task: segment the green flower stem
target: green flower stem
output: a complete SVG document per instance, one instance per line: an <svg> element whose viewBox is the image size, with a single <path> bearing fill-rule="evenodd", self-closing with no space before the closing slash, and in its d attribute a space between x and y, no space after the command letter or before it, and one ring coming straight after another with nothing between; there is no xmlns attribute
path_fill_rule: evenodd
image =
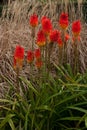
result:
<svg viewBox="0 0 87 130"><path fill-rule="evenodd" d="M44 82L45 70L46 69L45 66L45 46L44 46L40 48L41 52L41 56L42 58L41 57L43 64L41 68L42 78L42 82ZM39 69L38 72L39 74Z"/></svg>
<svg viewBox="0 0 87 130"><path fill-rule="evenodd" d="M46 36L46 40L45 51L45 71L47 74L48 69L47 71L48 65L48 47L49 43L48 40L48 36Z"/></svg>
<svg viewBox="0 0 87 130"><path fill-rule="evenodd" d="M31 76L30 74L30 80L33 81L33 75L32 77L33 73L33 63L30 63L30 72Z"/></svg>
<svg viewBox="0 0 87 130"><path fill-rule="evenodd" d="M65 41L65 36L66 30L62 30L62 34L63 46L63 53L62 51L63 55L62 53L63 57L62 56L63 59L63 64L62 62L63 65L67 63L67 45Z"/></svg>
<svg viewBox="0 0 87 130"><path fill-rule="evenodd" d="M35 39L35 28L32 28L32 51L34 51L34 47ZM33 62L31 65L31 72L33 75Z"/></svg>
<svg viewBox="0 0 87 130"><path fill-rule="evenodd" d="M16 92L19 93L20 93L20 89L19 80L19 68L17 66L16 73Z"/></svg>
<svg viewBox="0 0 87 130"><path fill-rule="evenodd" d="M64 64L68 63L67 62L67 45L65 41L64 43L64 52L63 54Z"/></svg>
<svg viewBox="0 0 87 130"><path fill-rule="evenodd" d="M77 40L75 40L73 48L74 50L74 76L78 71L78 51L77 44Z"/></svg>
<svg viewBox="0 0 87 130"><path fill-rule="evenodd" d="M49 78L49 74L51 69L51 63L50 59L51 57L51 53L53 49L53 43L49 43L48 54L48 76Z"/></svg>
<svg viewBox="0 0 87 130"><path fill-rule="evenodd" d="M43 80L42 77L42 68L38 68L38 79L39 85L38 90L39 92L42 85Z"/></svg>
<svg viewBox="0 0 87 130"><path fill-rule="evenodd" d="M35 28L32 28L32 52L34 49L35 37Z"/></svg>
<svg viewBox="0 0 87 130"><path fill-rule="evenodd" d="M59 47L59 51L58 58L58 60L59 58L58 63L60 67L63 63L63 47Z"/></svg>

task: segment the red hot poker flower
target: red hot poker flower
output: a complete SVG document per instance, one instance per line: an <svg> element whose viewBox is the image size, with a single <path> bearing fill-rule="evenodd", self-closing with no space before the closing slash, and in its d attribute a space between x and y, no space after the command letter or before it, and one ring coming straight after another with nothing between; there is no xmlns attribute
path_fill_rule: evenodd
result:
<svg viewBox="0 0 87 130"><path fill-rule="evenodd" d="M24 48L19 45L17 46L16 47L14 54L14 58L17 60L23 60L24 56Z"/></svg>
<svg viewBox="0 0 87 130"><path fill-rule="evenodd" d="M38 59L35 63L35 64L38 69L41 68L41 67L43 63L40 59L40 62Z"/></svg>
<svg viewBox="0 0 87 130"><path fill-rule="evenodd" d="M22 63L24 58L24 48L19 45L17 46L16 47L14 54L14 66L19 68L22 67Z"/></svg>
<svg viewBox="0 0 87 130"><path fill-rule="evenodd" d="M44 15L41 19L41 24L45 19L49 19L45 16Z"/></svg>
<svg viewBox="0 0 87 130"><path fill-rule="evenodd" d="M52 29L52 24L50 19L44 16L44 18L43 16L41 20L42 28L43 32L47 35L49 35L49 34Z"/></svg>
<svg viewBox="0 0 87 130"><path fill-rule="evenodd" d="M40 59L41 57L41 53L40 49L35 49L35 57L36 59Z"/></svg>
<svg viewBox="0 0 87 130"><path fill-rule="evenodd" d="M79 20L78 20L72 23L72 30L74 37L78 37L81 31L81 24Z"/></svg>
<svg viewBox="0 0 87 130"><path fill-rule="evenodd" d="M60 32L57 30L52 30L50 33L50 41L53 42L57 42L60 35Z"/></svg>
<svg viewBox="0 0 87 130"><path fill-rule="evenodd" d="M38 24L38 18L36 14L33 14L30 18L29 22L32 27L36 27Z"/></svg>
<svg viewBox="0 0 87 130"><path fill-rule="evenodd" d="M68 14L66 13L62 13L60 16L59 20L59 24L62 29L65 30L68 26L69 23L68 18Z"/></svg>
<svg viewBox="0 0 87 130"><path fill-rule="evenodd" d="M40 30L37 35L37 39L36 44L39 46L44 46L46 43L46 39L44 34L42 30Z"/></svg>
<svg viewBox="0 0 87 130"><path fill-rule="evenodd" d="M57 43L58 41L58 46L61 47L63 46L63 42L61 38L62 37L59 37Z"/></svg>
<svg viewBox="0 0 87 130"><path fill-rule="evenodd" d="M34 59L34 55L32 51L30 49L27 53L27 61L28 63L32 63Z"/></svg>

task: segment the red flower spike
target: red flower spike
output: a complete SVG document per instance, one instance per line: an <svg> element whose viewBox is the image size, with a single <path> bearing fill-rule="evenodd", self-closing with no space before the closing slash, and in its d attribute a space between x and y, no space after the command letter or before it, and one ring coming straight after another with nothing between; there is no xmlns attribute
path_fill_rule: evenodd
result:
<svg viewBox="0 0 87 130"><path fill-rule="evenodd" d="M81 31L81 24L79 20L78 20L72 23L72 30L74 37L78 37Z"/></svg>
<svg viewBox="0 0 87 130"><path fill-rule="evenodd" d="M27 61L28 63L32 63L34 59L34 55L32 51L30 49L27 53Z"/></svg>
<svg viewBox="0 0 87 130"><path fill-rule="evenodd" d="M45 17L47 16L43 16L41 19L41 23L43 23L44 20L49 18Z"/></svg>
<svg viewBox="0 0 87 130"><path fill-rule="evenodd" d="M50 41L53 42L57 42L57 41L60 36L60 32L58 30L54 30L50 32Z"/></svg>
<svg viewBox="0 0 87 130"><path fill-rule="evenodd" d="M68 14L66 13L62 13L60 16L59 20L59 24L62 29L65 30L67 29L69 23L68 18Z"/></svg>
<svg viewBox="0 0 87 130"><path fill-rule="evenodd" d="M15 69L16 67L21 68L22 66L23 61L24 57L24 48L19 45L17 46L16 47L14 54L14 65Z"/></svg>
<svg viewBox="0 0 87 130"><path fill-rule="evenodd" d="M49 34L52 29L52 24L50 19L44 16L44 18L43 16L41 20L42 28L43 32L47 35L49 35Z"/></svg>
<svg viewBox="0 0 87 130"><path fill-rule="evenodd" d="M61 38L62 37L58 38L57 43L58 41L58 46L61 47L63 46L63 42Z"/></svg>
<svg viewBox="0 0 87 130"><path fill-rule="evenodd" d="M66 33L65 36L65 41L67 42L70 38L69 34Z"/></svg>
<svg viewBox="0 0 87 130"><path fill-rule="evenodd" d="M40 30L37 35L37 39L36 44L39 46L44 46L46 43L46 39L44 34L42 30Z"/></svg>
<svg viewBox="0 0 87 130"><path fill-rule="evenodd" d="M42 67L43 63L40 59L40 62L38 59L35 63L35 64L38 69Z"/></svg>
<svg viewBox="0 0 87 130"><path fill-rule="evenodd" d="M38 18L36 14L35 14L31 16L29 22L32 27L36 27L38 24Z"/></svg>
<svg viewBox="0 0 87 130"><path fill-rule="evenodd" d="M17 61L17 58L19 60L23 60L24 56L24 48L19 45L18 46L17 45L14 53L14 57Z"/></svg>
<svg viewBox="0 0 87 130"><path fill-rule="evenodd" d="M35 57L36 59L40 59L41 57L41 53L40 49L35 49Z"/></svg>

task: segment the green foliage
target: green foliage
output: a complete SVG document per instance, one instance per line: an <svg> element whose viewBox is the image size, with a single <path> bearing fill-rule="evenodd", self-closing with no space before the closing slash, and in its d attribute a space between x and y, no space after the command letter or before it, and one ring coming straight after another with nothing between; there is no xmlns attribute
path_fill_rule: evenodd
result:
<svg viewBox="0 0 87 130"><path fill-rule="evenodd" d="M55 70L56 68L57 77L53 78L53 76L49 76L49 77L48 81L44 82L40 82L36 81L36 83L31 82L25 78L24 77L20 77L20 86L21 92L19 93L14 93L13 97L10 90L9 93L5 99L0 99L0 110L1 108L0 115L0 129L5 130L55 130L81 130L85 130L87 127L87 77L87 73L83 74L78 73L78 74L74 76L71 69L70 65L66 65L66 67L61 67L61 68L54 64ZM8 81L9 86L12 90L12 83L4 77L3 78L7 81Z"/></svg>

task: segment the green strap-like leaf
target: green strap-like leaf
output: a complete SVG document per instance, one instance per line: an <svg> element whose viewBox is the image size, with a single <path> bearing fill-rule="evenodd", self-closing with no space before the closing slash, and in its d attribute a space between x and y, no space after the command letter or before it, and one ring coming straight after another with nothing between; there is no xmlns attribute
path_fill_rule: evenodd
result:
<svg viewBox="0 0 87 130"><path fill-rule="evenodd" d="M1 130L1 129L6 123L10 123L8 122L12 119L11 118L15 116L14 114L11 114L7 115L4 119L4 121L3 119L0 125L0 130Z"/></svg>

